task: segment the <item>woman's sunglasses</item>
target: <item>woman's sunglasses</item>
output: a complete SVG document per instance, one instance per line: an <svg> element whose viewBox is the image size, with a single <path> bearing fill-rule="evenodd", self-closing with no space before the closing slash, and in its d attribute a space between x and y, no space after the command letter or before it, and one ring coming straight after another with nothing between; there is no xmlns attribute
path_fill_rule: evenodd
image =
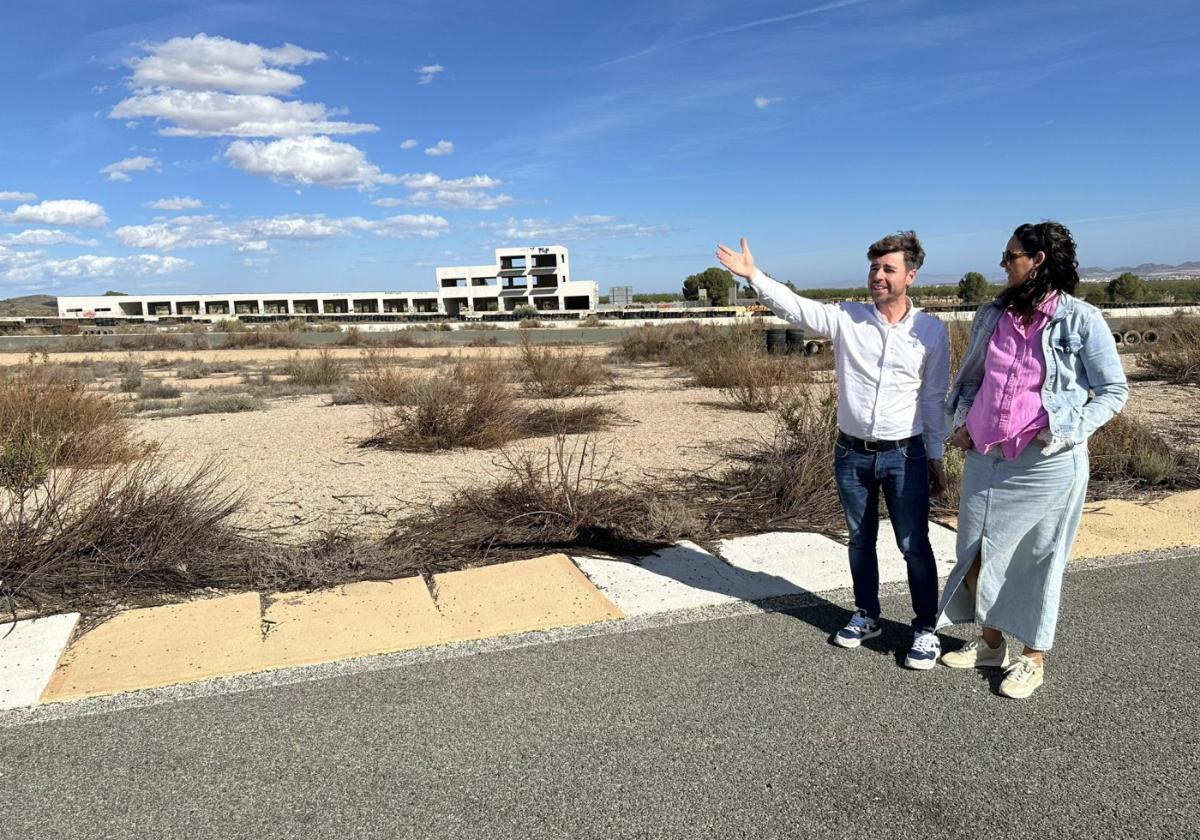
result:
<svg viewBox="0 0 1200 840"><path fill-rule="evenodd" d="M1013 252L1006 249L1002 253L1001 263L1008 263L1021 256L1028 256L1028 252L1020 251Z"/></svg>

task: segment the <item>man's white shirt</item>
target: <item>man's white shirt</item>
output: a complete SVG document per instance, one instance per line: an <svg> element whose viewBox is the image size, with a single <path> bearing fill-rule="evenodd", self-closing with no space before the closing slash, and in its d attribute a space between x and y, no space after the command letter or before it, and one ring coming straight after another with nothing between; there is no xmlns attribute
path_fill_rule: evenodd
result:
<svg viewBox="0 0 1200 840"><path fill-rule="evenodd" d="M761 300L780 317L809 331L828 337L833 345L838 383L838 427L848 435L867 440L898 440L922 434L929 459L942 459L945 428L943 408L949 377L949 346L947 330L940 320L912 306L900 321L890 325L872 303L849 302L831 305L802 297L757 269L750 282Z"/></svg>

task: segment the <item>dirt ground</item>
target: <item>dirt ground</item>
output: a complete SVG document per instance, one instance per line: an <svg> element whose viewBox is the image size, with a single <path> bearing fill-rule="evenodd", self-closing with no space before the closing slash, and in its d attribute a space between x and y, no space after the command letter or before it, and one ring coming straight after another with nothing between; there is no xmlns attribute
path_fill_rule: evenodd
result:
<svg viewBox="0 0 1200 840"><path fill-rule="evenodd" d="M269 399L266 411L174 417L138 417L134 426L144 441L160 443L174 468L184 473L211 457L217 459L231 486L245 487L250 498L242 522L298 539L340 524L383 531L399 510L446 498L457 487L478 483L498 474L506 452L462 449L432 453L408 453L358 447L371 432L371 409L363 405L332 405L329 396L317 395ZM587 397L534 402L566 406L583 402L599 403L620 413L622 420L589 438L615 475L632 481L668 469L707 469L719 460L716 449L741 437L770 435L773 423L768 416L725 408L717 390L685 387L686 379L667 367L649 364L615 366L618 390ZM216 375L207 380L173 380L171 375L156 375L192 392L240 380L240 376ZM522 440L507 449L509 457L524 452L545 453L554 439L545 437ZM419 364L427 355L418 350L402 350L402 354ZM259 355L252 360L261 363L281 360L277 355Z"/></svg>
<svg viewBox="0 0 1200 840"><path fill-rule="evenodd" d="M241 523L299 540L337 524L382 532L402 509L447 498L458 487L481 483L500 473L505 452L460 449L423 455L358 447L371 431L371 409L362 405L333 405L328 394L268 399L266 411L184 416L136 416L135 427L143 441L160 444L172 468L183 474L211 457L220 465L231 487L244 487L249 498ZM615 475L632 481L665 470L703 470L717 464L722 446L736 446L739 439L769 436L773 429L771 416L727 408L717 390L686 387L687 378L674 369L657 364L613 365L618 389L592 397L547 401L562 406L589 400L617 411L623 418L617 425L590 438ZM238 385L242 376L283 363L297 350L242 350L53 355L51 362L134 361L146 366L146 376L167 380L188 393ZM1200 410L1200 389L1140 379L1135 356L1125 356L1132 394L1127 410L1200 455L1200 430L1194 421ZM467 356L506 357L517 348L408 348L391 351L399 363L421 368ZM177 378L181 360L240 363L244 369L187 380ZM553 439L544 437L524 440L510 447L509 455L547 452ZM338 348L333 353L348 361L362 357L358 348ZM25 361L18 354L0 354L0 365ZM605 354L611 347L590 347L588 353ZM103 380L93 387L112 387Z"/></svg>

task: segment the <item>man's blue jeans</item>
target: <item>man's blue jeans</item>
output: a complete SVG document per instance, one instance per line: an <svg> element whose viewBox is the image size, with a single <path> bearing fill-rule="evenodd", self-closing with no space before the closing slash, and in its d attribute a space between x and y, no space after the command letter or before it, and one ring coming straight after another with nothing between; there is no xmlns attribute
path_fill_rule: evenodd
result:
<svg viewBox="0 0 1200 840"><path fill-rule="evenodd" d="M928 535L929 493L927 460L924 442L919 438L889 451L867 453L835 443L835 475L849 534L849 557L856 607L876 619L880 616L878 561L876 547L879 523L879 495L882 490L898 546L905 559L914 615L913 628L934 630L937 605L937 571Z"/></svg>

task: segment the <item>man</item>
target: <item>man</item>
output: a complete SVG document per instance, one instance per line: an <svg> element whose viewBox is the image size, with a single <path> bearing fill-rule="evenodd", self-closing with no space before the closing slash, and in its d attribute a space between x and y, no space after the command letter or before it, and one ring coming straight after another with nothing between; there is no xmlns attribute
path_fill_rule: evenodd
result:
<svg viewBox="0 0 1200 840"><path fill-rule="evenodd" d="M899 549L905 558L914 613L914 639L904 664L918 670L932 669L941 651L934 632L937 603L937 572L928 534L929 494L941 495L946 485L942 462L944 430L943 406L949 375L949 345L946 327L937 319L915 308L907 294L926 256L913 230L882 238L869 247L868 290L872 303L823 304L800 296L758 270L744 237L740 253L720 244L716 256L727 269L749 281L761 300L786 320L828 337L833 344L838 382L838 435L835 447L835 475L849 534L849 559L856 609L848 624L832 638L837 645L852 649L881 634L877 552L878 500L882 490Z"/></svg>

